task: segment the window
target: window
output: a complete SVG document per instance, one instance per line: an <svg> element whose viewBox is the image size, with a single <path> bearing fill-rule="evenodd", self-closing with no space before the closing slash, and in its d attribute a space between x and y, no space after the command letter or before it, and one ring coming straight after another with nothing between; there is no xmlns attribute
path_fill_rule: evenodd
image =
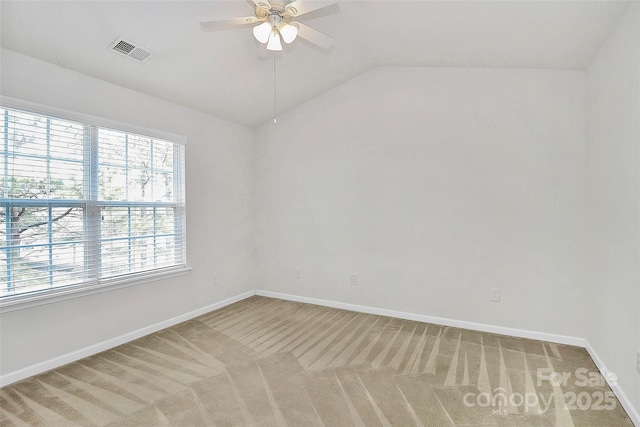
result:
<svg viewBox="0 0 640 427"><path fill-rule="evenodd" d="M1 123L0 170L0 302L16 296L49 293L64 288L101 285L121 279L139 277L186 267L183 144L99 126L81 121L75 121L7 108L0 108Z"/></svg>

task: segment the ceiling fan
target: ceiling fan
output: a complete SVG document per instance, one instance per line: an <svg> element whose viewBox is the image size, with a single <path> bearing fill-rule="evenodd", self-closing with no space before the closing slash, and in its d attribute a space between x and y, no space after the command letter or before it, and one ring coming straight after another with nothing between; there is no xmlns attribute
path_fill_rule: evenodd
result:
<svg viewBox="0 0 640 427"><path fill-rule="evenodd" d="M288 44L294 41L298 36L322 48L327 49L331 47L335 40L331 37L306 25L293 20L307 13L333 5L335 1L296 0L291 2L275 0L271 1L265 0L251 0L255 5L255 16L242 17L200 22L202 30L207 31L219 30L243 26L254 25L253 32L255 37L260 43L265 44L268 50L281 51L282 47L281 40Z"/></svg>

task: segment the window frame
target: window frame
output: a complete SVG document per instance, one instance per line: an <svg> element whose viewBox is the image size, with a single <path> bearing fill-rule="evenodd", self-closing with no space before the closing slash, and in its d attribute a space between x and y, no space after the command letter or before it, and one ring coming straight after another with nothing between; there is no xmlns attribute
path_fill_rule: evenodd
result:
<svg viewBox="0 0 640 427"><path fill-rule="evenodd" d="M0 99L0 104L3 108L21 110L26 112L48 116L82 123L94 129L103 128L169 141L183 146L183 157L180 161L182 172L173 178L180 181L176 184L181 190L182 202L176 202L182 207L182 238L183 264L163 268L131 273L120 276L102 279L94 279L77 284L58 287L22 294L6 296L0 299L0 313L8 312L69 299L118 289L188 274L191 269L188 264L187 251L187 229L186 225L187 207L185 179L186 175L185 166L186 146L187 140L186 136L115 121L81 113L40 104L2 95ZM101 206L105 206L103 202L92 197L86 207L89 215L96 214ZM94 239L94 244L100 244L100 239ZM78 200L68 200L72 204Z"/></svg>

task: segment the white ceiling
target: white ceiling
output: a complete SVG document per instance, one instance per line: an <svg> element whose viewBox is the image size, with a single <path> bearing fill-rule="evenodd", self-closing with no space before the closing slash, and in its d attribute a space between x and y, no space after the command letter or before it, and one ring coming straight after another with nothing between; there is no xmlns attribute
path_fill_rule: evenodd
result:
<svg viewBox="0 0 640 427"><path fill-rule="evenodd" d="M13 1L1 0L1 43L3 47L178 104L227 119L249 127L255 127L273 118L273 55L255 41L249 27L213 32L202 32L199 27L199 21L252 15L252 4L247 0L224 1ZM276 55L278 111L283 112L299 105L373 67L382 65L482 67L585 68L628 7L629 2L607 1L361 1L341 1L335 6L308 14L301 21L335 38L335 46L326 52L299 39ZM123 36L151 50L154 54L148 62L141 64L113 53L106 48L119 36Z"/></svg>

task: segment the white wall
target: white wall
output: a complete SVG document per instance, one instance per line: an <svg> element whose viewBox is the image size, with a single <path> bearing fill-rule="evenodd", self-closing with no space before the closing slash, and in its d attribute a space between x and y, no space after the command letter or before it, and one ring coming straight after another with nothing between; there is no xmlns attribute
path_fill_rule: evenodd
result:
<svg viewBox="0 0 640 427"><path fill-rule="evenodd" d="M188 262L193 269L188 275L2 314L0 320L2 362L0 366L3 375L177 316L253 289L253 177L252 172L253 136L251 131L243 127L144 95L3 49L1 53L1 91L4 95L113 120L187 136L186 163ZM218 277L219 285L211 286L214 273Z"/></svg>
<svg viewBox="0 0 640 427"><path fill-rule="evenodd" d="M640 412L640 377L635 369L636 351L640 346L639 228L639 192L640 96L640 22L639 4L635 1L588 69L588 175L591 219L590 272L592 289L590 299L592 303L590 314L592 321L587 338L609 368L618 375L620 385Z"/></svg>
<svg viewBox="0 0 640 427"><path fill-rule="evenodd" d="M585 73L581 71L490 69L385 68L371 70L278 118L278 125L266 124L256 130L256 163L257 289L475 322L580 337L585 336L586 300L583 206L585 171ZM489 303L489 291L493 286L502 289L502 303ZM350 286L350 274L358 275L358 286ZM301 279L295 279L295 270L301 270Z"/></svg>

